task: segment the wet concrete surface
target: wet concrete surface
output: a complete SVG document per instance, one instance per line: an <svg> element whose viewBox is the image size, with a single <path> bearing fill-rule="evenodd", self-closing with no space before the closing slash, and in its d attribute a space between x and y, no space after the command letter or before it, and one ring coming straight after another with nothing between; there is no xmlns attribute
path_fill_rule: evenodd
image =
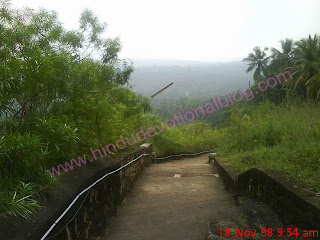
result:
<svg viewBox="0 0 320 240"><path fill-rule="evenodd" d="M243 196L235 200L232 195L224 190L223 184L216 170L208 161L208 155L205 154L196 158L177 160L152 165L146 168L135 184L135 186L118 210L118 214L113 220L111 225L106 229L105 234L100 240L184 240L225 239L225 228L230 228L230 232L235 232L236 228L246 230L256 230L259 234L262 228L273 228L273 237L262 238L258 235L246 239L275 239L276 229L283 228L283 224L275 212L268 206L262 203ZM244 237L237 238L231 235L231 239L245 239ZM219 227L223 230L223 238Z"/></svg>

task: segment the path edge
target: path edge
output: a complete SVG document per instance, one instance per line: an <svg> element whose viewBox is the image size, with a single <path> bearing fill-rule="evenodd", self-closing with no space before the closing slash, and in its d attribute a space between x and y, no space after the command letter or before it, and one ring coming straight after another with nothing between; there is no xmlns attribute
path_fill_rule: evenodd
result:
<svg viewBox="0 0 320 240"><path fill-rule="evenodd" d="M236 197L247 194L254 198L259 199L271 206L280 216L286 225L294 225L302 229L311 230L320 229L320 198L313 192L307 190L307 187L300 183L290 182L285 178L283 174L258 168L253 168L243 172L237 172L232 167L227 165L215 154L209 154L209 162L217 168L219 175L222 179L226 190L232 193Z"/></svg>
<svg viewBox="0 0 320 240"><path fill-rule="evenodd" d="M38 198L42 207L38 212L36 217L29 220L24 219L20 217L11 216L5 213L0 215L0 240L30 240L41 239L46 232L67 208L80 192L86 188L106 174L116 170L142 155L138 160L107 177L79 198L55 227L46 239L58 240L65 239L95 239L101 236L112 219L117 214L117 210L125 197L131 190L135 181L144 169L151 164L152 144L142 144L140 147L123 153L116 158L112 158L107 156L92 163L90 162L85 166L80 167L66 173L61 174L57 182L52 185L52 187L45 192L46 199ZM55 236L51 237L61 230L61 232Z"/></svg>

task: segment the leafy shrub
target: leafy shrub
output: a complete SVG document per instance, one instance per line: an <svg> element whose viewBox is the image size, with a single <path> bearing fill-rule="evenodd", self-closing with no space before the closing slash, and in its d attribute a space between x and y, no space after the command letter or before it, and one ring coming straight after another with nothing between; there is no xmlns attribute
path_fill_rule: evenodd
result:
<svg viewBox="0 0 320 240"><path fill-rule="evenodd" d="M164 125L164 132L161 132L156 128L157 135L147 140L153 143L154 150L157 154L162 155L180 152L196 152L206 150L210 150L214 146L213 141L212 135L214 131L208 123L198 121L194 121L190 123L181 125L177 125L171 129L167 129L165 124L165 120L161 119L158 115L148 114L144 116L144 123L143 127L145 131L150 127L154 127L156 125L161 128L162 121Z"/></svg>
<svg viewBox="0 0 320 240"><path fill-rule="evenodd" d="M41 136L41 141L45 147L46 154L47 152L45 163L47 167L49 167L60 162L68 160L76 155L78 149L78 145L80 140L79 136L77 134L78 129L72 126L72 124L64 123L61 120L50 117L52 118L47 118L41 119L36 123L34 131L38 136Z"/></svg>
<svg viewBox="0 0 320 240"><path fill-rule="evenodd" d="M1 189L6 189L12 186L16 185L16 183L20 181L29 182L45 182L47 178L43 174L44 170L44 161L47 155L47 153L43 150L44 146L41 142L39 136L35 135L28 134L22 135L18 133L0 137L0 169Z"/></svg>
<svg viewBox="0 0 320 240"><path fill-rule="evenodd" d="M29 9L20 10L11 8L8 0L0 1L0 126L1 130L0 141L0 187L1 201L7 202L0 208L10 213L19 215L30 216L31 212L22 210L29 204L35 206L31 196L20 193L24 188L19 187L20 182L35 185L34 191L39 191L52 181L50 175L43 170L70 160L79 155L87 153L93 148L98 148L102 144L116 143L120 135L127 136L136 132L141 126L141 118L143 110L150 110L150 104L143 98L134 93L128 86L130 75L133 70L132 65L118 58L118 54L121 49L121 44L118 38L113 39L104 37L105 24L100 22L96 16L89 10L84 10L80 17L80 26L78 30L65 30L59 21L55 12L47 11L43 9L36 11ZM22 208L11 212L11 203Z"/></svg>
<svg viewBox="0 0 320 240"><path fill-rule="evenodd" d="M36 190L36 186L34 184L28 183L28 184L21 182L16 188L14 191L4 192L0 192L0 213L5 212L6 212L11 215L16 216L22 216L26 219L29 219L36 214L36 210L40 208L40 206L37 202L37 201L32 198L32 195L35 194Z"/></svg>
<svg viewBox="0 0 320 240"><path fill-rule="evenodd" d="M287 106L279 106L268 103L265 103L243 115L236 111L232 114L228 127L216 130L214 137L217 148L225 161L239 170L245 170L254 167L263 167L267 169L281 171L287 174L289 178L302 181L319 190L320 190L320 182L319 178L320 168L320 111L319 104L310 102L297 105Z"/></svg>

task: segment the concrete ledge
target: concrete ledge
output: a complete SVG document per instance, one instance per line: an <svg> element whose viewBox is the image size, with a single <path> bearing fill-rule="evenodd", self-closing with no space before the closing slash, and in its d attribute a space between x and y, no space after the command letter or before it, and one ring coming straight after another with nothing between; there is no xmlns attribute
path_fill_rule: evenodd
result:
<svg viewBox="0 0 320 240"><path fill-rule="evenodd" d="M315 193L308 191L306 187L299 183L293 183L288 181L282 174L255 168L249 170L238 174L233 168L222 163L220 159L214 156L214 164L217 168L220 175L225 185L226 189L234 193L235 195L248 194L253 197L260 199L268 204L275 209L286 225L292 224L303 229L320 229L320 200Z"/></svg>
<svg viewBox="0 0 320 240"><path fill-rule="evenodd" d="M30 220L26 220L20 217L15 217L4 214L0 215L0 240L31 240L40 239L55 221L60 216L73 200L81 191L106 174L119 168L144 153L152 154L152 145L145 145L136 150L124 153L114 159L110 157L105 157L99 161L95 161L72 171L65 173L58 177L57 182L46 193L46 200L38 198L40 203L43 207L39 210L37 218ZM124 197L130 190L138 174L147 166L152 162L150 156L144 156L135 162L120 170L120 171L109 176L92 188L89 193L81 196L68 212L55 227L52 231L49 237L54 236L52 239L60 240L64 239L71 240L80 240L97 239L115 214Z"/></svg>
<svg viewBox="0 0 320 240"><path fill-rule="evenodd" d="M217 168L219 175L222 179L226 190L235 193L236 191L236 184L235 186L237 174L236 171L233 170L233 168L222 163L217 156L212 156L211 159L209 157L209 162L212 158L214 162L214 164Z"/></svg>
<svg viewBox="0 0 320 240"><path fill-rule="evenodd" d="M197 157L204 154L208 154L209 153L204 153L196 155L191 155L187 156L189 155L181 156L176 156L174 155L189 154L195 154L191 152L179 152L177 153L170 153L165 155L161 155L159 156L153 155L157 158L164 158L166 159L156 160L155 163L159 163L172 160L177 160L185 158L192 158ZM170 156L172 157L169 157Z"/></svg>

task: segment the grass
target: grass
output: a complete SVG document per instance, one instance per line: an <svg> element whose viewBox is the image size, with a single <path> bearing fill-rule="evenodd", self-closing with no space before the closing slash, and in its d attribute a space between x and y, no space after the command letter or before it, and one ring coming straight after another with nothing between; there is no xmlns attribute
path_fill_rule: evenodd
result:
<svg viewBox="0 0 320 240"><path fill-rule="evenodd" d="M283 173L291 180L296 180L304 183L314 189L320 192L320 105L315 103L302 103L298 105L289 106L278 106L268 103L266 103L244 114L239 111L233 111L231 118L227 127L215 130L214 137L218 152L224 161L239 171L243 171L255 167L278 171Z"/></svg>
<svg viewBox="0 0 320 240"><path fill-rule="evenodd" d="M31 183L25 183L21 182L14 191L8 192L0 192L0 214L4 212L8 213L10 215L17 216L21 216L26 219L30 219L36 215L36 210L40 208L40 206L37 201L32 198L36 191L37 186Z"/></svg>
<svg viewBox="0 0 320 240"><path fill-rule="evenodd" d="M197 121L193 121L189 123L181 125L177 125L173 128L168 130L164 123L164 132L158 132L156 136L147 139L147 142L151 142L153 145L153 150L159 155L164 155L181 152L199 152L205 150L210 150L214 144L211 140L210 136L214 133L214 129L208 123ZM145 116L146 119L144 129L151 127L156 125L161 126L161 122L165 123L165 119L162 119L158 116L150 114L151 115Z"/></svg>

